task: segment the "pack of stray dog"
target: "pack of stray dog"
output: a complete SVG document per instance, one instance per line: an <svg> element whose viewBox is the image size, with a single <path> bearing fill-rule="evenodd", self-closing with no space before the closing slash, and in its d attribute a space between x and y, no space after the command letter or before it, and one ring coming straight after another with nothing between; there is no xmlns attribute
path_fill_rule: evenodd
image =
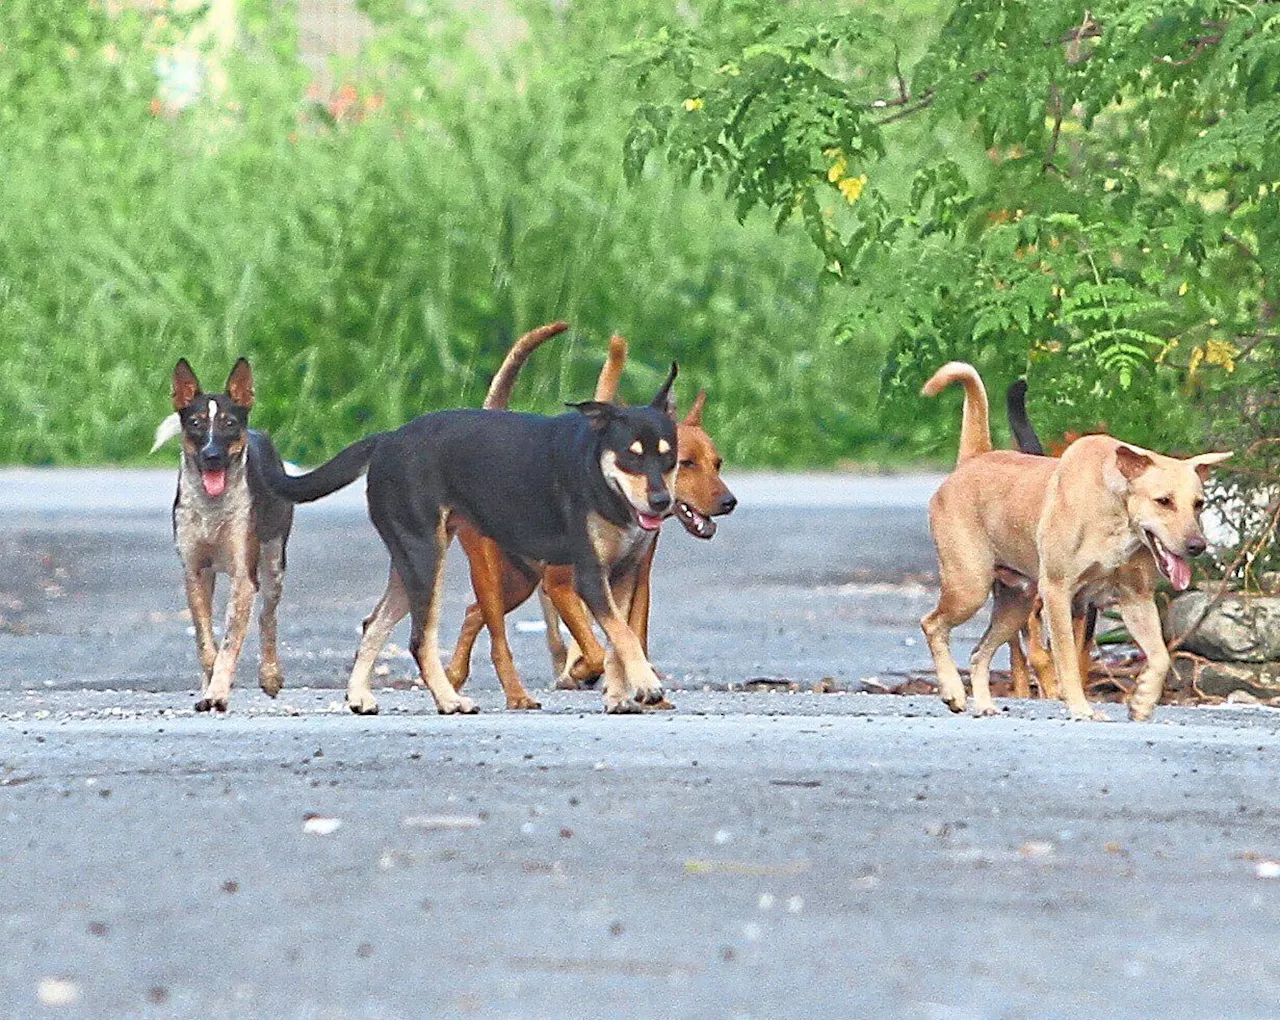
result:
<svg viewBox="0 0 1280 1020"><path fill-rule="evenodd" d="M366 436L311 472L290 475L267 435L247 428L255 393L249 362L238 360L221 395L204 393L185 359L173 369L173 413L157 430L155 449L176 435L182 438L182 460L174 511L174 528L204 676L197 711L226 711L257 588L263 592L261 687L275 697L283 680L275 649L276 609L280 600L293 504L318 500L366 475L369 515L390 556L387 587L365 624L346 692L347 705L358 715L379 711L369 682L377 657L400 619L411 617L410 650L440 714L470 714L478 709L461 691L480 619L490 631L493 660L510 709L539 708L519 679L506 642L504 616L526 600L540 581L556 615L548 634L566 686L603 677L604 707L610 713L640 712L646 707L671 707L648 657L649 576L661 524L674 514L695 537L710 538L716 529L712 517L732 512L737 502L720 477L721 458L701 426L702 392L684 421L678 423L673 392L676 364L648 405L624 408L611 401L627 348L615 337L595 399L572 404L568 413L552 417L501 410L520 365L537 346L567 327L555 322L520 337L495 381L486 407L428 413L393 431ZM465 543L477 597L447 675L440 660L438 632L445 552L455 534ZM214 579L221 572L231 579L227 618L221 645L214 642L211 619ZM556 648L560 617L570 626L574 649ZM604 653L591 630L593 618L610 643Z"/></svg>
<svg viewBox="0 0 1280 1020"><path fill-rule="evenodd" d="M649 579L661 524L674 515L694 538L709 539L737 501L721 478L722 459L702 425L705 390L679 420L673 392L676 364L648 405L624 408L613 401L628 348L614 336L594 397L555 417L505 410L518 371L535 349L568 327L559 321L534 330L517 340L493 380L483 408L426 413L396 430L365 436L310 473L290 474L267 436L247 427L255 391L249 362L237 360L222 394L205 394L185 359L172 372L173 413L157 430L156 447L180 435L183 453L172 519L203 677L197 710L226 712L255 597L262 594L260 687L274 698L284 681L276 650L276 620L294 504L319 500L367 474L368 513L389 554L388 585L364 625L345 695L352 713L379 711L370 683L375 663L396 624L410 616L412 656L440 714L473 714L476 704L462 693L479 630L489 630L492 661L510 710L540 708L520 679L505 633L505 616L539 590L558 687L571 689L602 679L604 709L612 714L671 707L648 655ZM1153 596L1161 576L1177 591L1191 583L1190 560L1207 548L1199 520L1207 474L1230 453L1171 458L1102 434L1081 436L1058 457L1047 457L1025 413L1025 382L1010 388L1007 407L1019 451L992 449L986 388L973 366L957 361L941 367L923 387L929 397L958 382L965 394L957 465L929 502L929 522L940 560L940 602L921 622L946 706L963 713L969 697L950 649L950 634L993 597L992 620L969 660L974 715L997 715L990 685L991 660L1001 645L1009 645L1015 695L1028 696L1033 669L1043 696L1063 699L1072 720L1100 719L1084 695L1098 608L1113 605L1146 658L1128 703L1132 720L1150 719L1171 663ZM475 595L447 668L440 659L439 625L445 552L455 536L467 555ZM211 627L214 580L219 572L231 580L226 620L220 644ZM568 647L560 636L561 620L571 633Z"/></svg>

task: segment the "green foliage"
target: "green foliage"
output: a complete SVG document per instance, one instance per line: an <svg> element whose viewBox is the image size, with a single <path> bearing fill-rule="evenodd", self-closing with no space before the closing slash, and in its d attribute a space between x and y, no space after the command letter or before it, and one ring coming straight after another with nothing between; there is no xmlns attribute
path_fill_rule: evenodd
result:
<svg viewBox="0 0 1280 1020"><path fill-rule="evenodd" d="M1271 4L1229 1L1089 4L1055 0L959 0L923 31L904 32L887 21L897 8L869 4L856 15L729 2L696 30L662 29L632 53L643 96L628 139L627 168L633 180L654 152L734 199L739 213L762 207L781 224L797 218L855 302L843 328L853 338L891 331L893 348L884 373L885 421L921 453L954 441L954 408L920 403L918 385L941 361L959 357L978 364L994 388L1027 373L1033 413L1046 436L1103 425L1131 440L1167 450L1203 443L1218 395L1258 386L1257 374L1236 369L1237 360L1275 361L1269 326L1280 296L1280 107L1280 12ZM923 49L900 54L895 41L922 38ZM755 133L743 132L745 110Z"/></svg>
<svg viewBox="0 0 1280 1020"><path fill-rule="evenodd" d="M707 419L729 463L812 463L878 448L874 389L847 386L847 359L878 364L886 349L878 335L852 344L832 330L846 310L842 294L819 290L820 261L798 228L776 233L767 217L750 214L739 228L730 204L687 191L676 174L654 170L628 189L618 162L627 127L618 102L630 87L625 67L605 55L673 16L671 3L526 5L514 32L456 14L454 5L368 3L378 33L359 58L318 88L297 58L293 11L266 0L238 4L240 43L226 58L227 87L179 111L158 99L155 59L196 23L125 8L113 17L102 4L13 0L0 6L0 171L6 184L0 225L0 460L32 463L139 460L167 406L169 372L178 356L189 357L206 386L220 385L237 354L250 356L260 385L255 423L270 430L288 455L312 462L368 430L395 426L430 408L478 404L509 342L529 327L560 317L575 326L532 358L516 391L518 405L550 412L589 391L612 330L633 341L624 393L633 400L652 392L671 357L681 360L680 397L709 388Z"/></svg>

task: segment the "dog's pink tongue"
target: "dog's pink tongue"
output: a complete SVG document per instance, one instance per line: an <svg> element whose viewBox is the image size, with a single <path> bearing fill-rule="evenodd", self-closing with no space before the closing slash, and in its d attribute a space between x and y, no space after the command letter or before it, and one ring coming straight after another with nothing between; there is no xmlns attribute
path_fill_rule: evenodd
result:
<svg viewBox="0 0 1280 1020"><path fill-rule="evenodd" d="M207 494L212 497L220 496L226 489L226 470L216 471L201 471L201 477L203 486Z"/></svg>
<svg viewBox="0 0 1280 1020"><path fill-rule="evenodd" d="M1191 583L1191 569L1186 560L1169 553L1169 580L1176 591L1185 591Z"/></svg>
<svg viewBox="0 0 1280 1020"><path fill-rule="evenodd" d="M637 511L637 515L638 521L641 527L646 530L655 530L659 529L663 521L662 517Z"/></svg>

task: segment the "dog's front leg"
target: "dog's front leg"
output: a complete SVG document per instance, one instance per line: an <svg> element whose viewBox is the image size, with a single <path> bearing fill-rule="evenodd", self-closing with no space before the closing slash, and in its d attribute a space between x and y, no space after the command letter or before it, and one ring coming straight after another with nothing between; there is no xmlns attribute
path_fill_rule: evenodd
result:
<svg viewBox="0 0 1280 1020"><path fill-rule="evenodd" d="M577 591L575 573L572 568L553 566L547 569L543 581L543 591L570 631L572 643L565 651L565 659L555 685L560 689L579 689L584 682L595 682L605 671L605 651L596 638L591 625L591 617Z"/></svg>
<svg viewBox="0 0 1280 1020"><path fill-rule="evenodd" d="M664 697L660 682L647 660L639 640L622 617L602 568L593 557L575 564L575 579L580 595L600 624L611 644L611 653L617 656L622 665L622 677L618 677L617 671L606 668L604 697L606 711L612 713L638 712L639 706L635 703L658 704ZM634 700L628 696L634 690Z"/></svg>
<svg viewBox="0 0 1280 1020"><path fill-rule="evenodd" d="M217 645L214 639L212 624L212 605L214 574L213 568L202 568L193 564L184 564L184 578L187 601L195 632L198 655L202 670L201 694L206 692L212 677L217 654Z"/></svg>
<svg viewBox="0 0 1280 1020"><path fill-rule="evenodd" d="M1071 720L1078 721L1106 721L1106 716L1102 712L1093 710L1084 694L1072 617L1072 593L1066 582L1049 580L1043 577L1039 587L1043 603L1043 610L1048 626L1053 664L1062 699L1067 703Z"/></svg>
<svg viewBox="0 0 1280 1020"><path fill-rule="evenodd" d="M1129 716L1134 721L1148 721L1163 692L1164 683L1171 665L1171 659L1164 641L1158 610L1150 593L1136 594L1119 602L1119 608L1125 627L1146 656L1146 664L1137 677L1135 688L1129 700Z"/></svg>
<svg viewBox="0 0 1280 1020"><path fill-rule="evenodd" d="M257 588L247 569L240 569L238 565L232 576L222 643L217 652L212 676L203 696L195 705L196 712L216 711L225 712L228 708L231 689L234 682L237 661L246 636Z"/></svg>

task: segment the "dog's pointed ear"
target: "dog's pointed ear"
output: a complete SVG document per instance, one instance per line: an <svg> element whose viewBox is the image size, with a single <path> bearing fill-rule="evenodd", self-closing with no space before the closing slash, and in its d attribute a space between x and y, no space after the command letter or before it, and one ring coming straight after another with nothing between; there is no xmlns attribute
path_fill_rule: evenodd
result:
<svg viewBox="0 0 1280 1020"><path fill-rule="evenodd" d="M673 384L678 372L678 364L673 360L668 375L663 385L655 395L651 402L652 406L662 411L675 422L676 419L676 410L673 389Z"/></svg>
<svg viewBox="0 0 1280 1020"><path fill-rule="evenodd" d="M702 388L698 393L692 405L682 421L684 425L701 428L702 424L702 413L705 403L707 395L707 391Z"/></svg>
<svg viewBox="0 0 1280 1020"><path fill-rule="evenodd" d="M1194 468L1202 482L1207 481L1211 470L1213 466L1233 456L1232 451L1207 453L1190 458L1186 461Z"/></svg>
<svg viewBox="0 0 1280 1020"><path fill-rule="evenodd" d="M611 403L593 400L578 402L567 402L566 406L578 411L588 419L593 429L602 430L616 414L617 408Z"/></svg>
<svg viewBox="0 0 1280 1020"><path fill-rule="evenodd" d="M1115 452L1117 468L1127 481L1133 481L1154 465L1154 460L1144 452L1125 445L1120 445Z"/></svg>
<svg viewBox="0 0 1280 1020"><path fill-rule="evenodd" d="M237 406L247 409L252 408L255 397L254 383L251 366L245 358L241 357L237 360L230 373L226 385L226 392Z"/></svg>
<svg viewBox="0 0 1280 1020"><path fill-rule="evenodd" d="M180 411L187 407L202 390L195 374L185 358L181 358L174 367L172 378L172 401L174 409Z"/></svg>

